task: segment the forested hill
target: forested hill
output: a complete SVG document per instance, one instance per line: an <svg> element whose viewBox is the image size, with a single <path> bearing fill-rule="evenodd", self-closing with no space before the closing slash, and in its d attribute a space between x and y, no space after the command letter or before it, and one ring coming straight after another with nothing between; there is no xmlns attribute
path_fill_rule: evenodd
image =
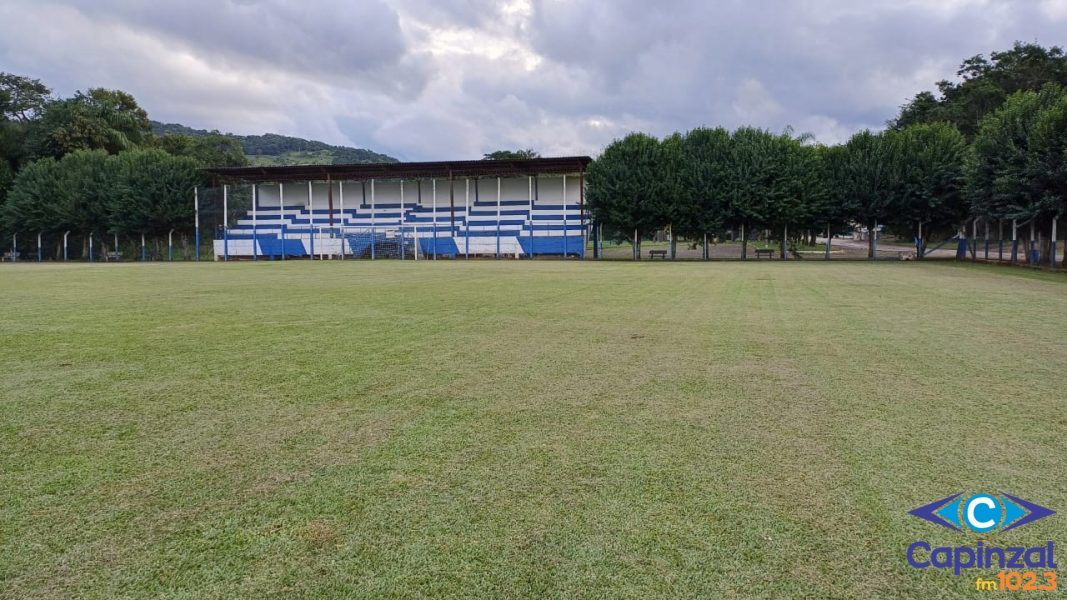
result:
<svg viewBox="0 0 1067 600"><path fill-rule="evenodd" d="M316 164L365 163L398 162L395 158L366 149L330 145L322 142L268 133L263 135L242 136L231 134L223 134L239 141L251 164L257 166ZM173 134L192 136L203 136L213 133L206 130L195 129L179 124L151 121L152 129L156 135Z"/></svg>

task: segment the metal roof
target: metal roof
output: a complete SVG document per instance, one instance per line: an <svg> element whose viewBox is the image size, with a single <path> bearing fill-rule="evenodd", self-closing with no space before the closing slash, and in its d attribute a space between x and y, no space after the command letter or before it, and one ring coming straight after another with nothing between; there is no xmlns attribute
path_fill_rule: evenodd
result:
<svg viewBox="0 0 1067 600"><path fill-rule="evenodd" d="M302 181L343 180L396 179L493 177L576 174L584 171L591 161L589 156L575 156L513 160L481 160L459 161L381 163L307 165L293 166L209 168L204 171L221 180L240 181L248 183Z"/></svg>

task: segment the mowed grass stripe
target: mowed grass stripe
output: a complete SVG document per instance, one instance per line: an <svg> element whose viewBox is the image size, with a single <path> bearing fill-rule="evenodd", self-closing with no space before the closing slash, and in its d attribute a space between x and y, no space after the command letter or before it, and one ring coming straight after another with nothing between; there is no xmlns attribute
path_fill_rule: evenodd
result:
<svg viewBox="0 0 1067 600"><path fill-rule="evenodd" d="M7 596L131 595L208 596L316 595L683 596L936 597L972 594L973 580L907 568L902 551L911 540L956 544L968 539L907 516L911 508L957 491L1008 491L1055 508L1067 506L1067 492L1055 475L1065 470L1066 297L1063 276L944 264L449 262L347 262L175 265L9 265L0 271L0 292L8 309L0 316L0 587ZM1054 517L997 537L1004 544L1063 539L1067 526Z"/></svg>

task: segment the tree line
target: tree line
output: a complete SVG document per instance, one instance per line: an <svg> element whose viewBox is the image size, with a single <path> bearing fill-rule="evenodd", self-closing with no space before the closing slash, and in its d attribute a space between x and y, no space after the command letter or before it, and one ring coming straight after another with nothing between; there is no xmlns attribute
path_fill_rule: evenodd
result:
<svg viewBox="0 0 1067 600"><path fill-rule="evenodd" d="M638 258L641 239L652 231L670 227L673 241L680 237L697 240L731 231L741 237L743 256L753 232L768 232L783 245L813 239L815 232L832 233L858 225L916 238L921 253L932 239L969 234L978 221L1000 225L1030 226L1045 235L1064 211L1067 200L1067 62L1060 49L1018 43L1012 50L966 60L960 70L961 83L940 82L941 98L925 91L909 102L883 132L861 131L841 145L824 146L789 131L780 134L748 127L730 131L720 128L700 128L659 139L639 132L611 143L589 168L587 197L593 217L614 238L631 240ZM868 256L876 254L872 234Z"/></svg>
<svg viewBox="0 0 1067 600"><path fill-rule="evenodd" d="M238 140L215 132L200 136L176 134L154 135L147 114L129 93L97 88L59 99L39 80L0 72L0 231L9 241L12 234L42 235L50 256L59 257L60 247L56 242L64 232L71 231L83 257L88 251L87 236L93 232L102 238L119 236L133 244L141 236L158 238L175 231L184 237L193 229L192 189L207 182L200 169L210 166L241 166L249 164ZM107 240L100 244L107 251Z"/></svg>
<svg viewBox="0 0 1067 600"><path fill-rule="evenodd" d="M587 200L594 218L613 237L633 240L637 256L641 239L654 230L670 227L673 239L715 237L726 231L737 232L745 249L754 232L768 231L785 245L859 225L918 238L920 250L931 240L962 233L977 222L1018 225L1045 234L1063 212L1067 189L1067 59L1059 48L1017 43L1011 50L964 60L956 82L939 81L937 93L923 91L906 104L883 132L861 131L842 145L818 146L807 136L744 127L730 132L721 128L700 128L659 139L639 132L611 143L589 167ZM127 92L97 88L59 99L39 80L0 72L0 234L41 234L52 239L69 230L83 240L88 234L160 237L173 230L184 236L193 230L192 186L204 183L202 167L247 165L239 139L213 132L207 135L153 134L148 115ZM537 156L533 150L491 152L486 158L523 158Z"/></svg>

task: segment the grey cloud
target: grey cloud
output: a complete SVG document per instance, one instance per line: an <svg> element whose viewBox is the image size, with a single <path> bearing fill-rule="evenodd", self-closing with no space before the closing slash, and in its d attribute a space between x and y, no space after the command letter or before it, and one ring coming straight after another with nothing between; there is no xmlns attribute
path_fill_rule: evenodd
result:
<svg viewBox="0 0 1067 600"><path fill-rule="evenodd" d="M660 135L701 125L756 125L779 131L789 124L826 142L840 141L859 128L880 128L908 98L954 72L959 62L969 56L1009 47L1016 39L1062 44L1067 5L1063 0L723 0L601 1L589 0L325 0L321 2L205 0L163 4L127 0L41 0L35 4L0 0L0 70L22 69L60 86L108 85L133 91L154 117L249 133L267 130L371 147L408 159L471 158L497 148L534 146L544 153L597 152L611 139L637 129Z"/></svg>
<svg viewBox="0 0 1067 600"><path fill-rule="evenodd" d="M350 85L354 82L373 82L381 91L409 98L418 94L427 76L425 69L409 54L396 10L380 0L302 2L298 0L185 0L181 2L144 2L140 0L71 0L59 3L75 7L94 20L117 22L158 36L177 46L233 68L280 69L306 76L316 76Z"/></svg>

